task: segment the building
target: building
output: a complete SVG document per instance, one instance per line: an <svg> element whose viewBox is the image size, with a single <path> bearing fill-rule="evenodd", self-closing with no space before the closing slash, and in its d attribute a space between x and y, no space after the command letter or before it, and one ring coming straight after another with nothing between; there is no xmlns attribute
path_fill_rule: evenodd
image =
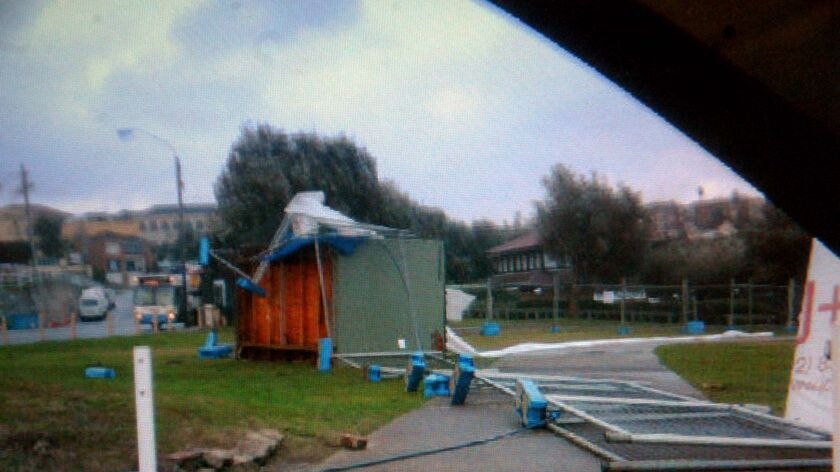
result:
<svg viewBox="0 0 840 472"><path fill-rule="evenodd" d="M652 224L650 240L656 242L677 239L684 237L691 239L712 239L731 236L736 233L741 224L759 221L764 218L765 199L758 197L744 197L735 193L729 198L701 199L686 205L675 202L653 202L644 206Z"/></svg>
<svg viewBox="0 0 840 472"><path fill-rule="evenodd" d="M489 249L486 253L492 262L495 272L490 282L496 287L517 287L521 289L532 289L540 287L553 287L555 274L560 274L562 283L568 282L571 277L571 259L567 256L558 261L554 259L544 250L542 241L537 230L532 230L523 235Z"/></svg>
<svg viewBox="0 0 840 472"><path fill-rule="evenodd" d="M28 241L28 229L26 216L25 205L21 204L12 204L0 208L0 243L7 242ZM70 216L70 214L45 205L35 204L31 204L30 207L32 222L34 225L38 218L43 216L63 220Z"/></svg>
<svg viewBox="0 0 840 472"><path fill-rule="evenodd" d="M156 205L145 211L135 213L133 217L138 223L142 237L154 245L177 243L180 225L178 205L166 205ZM184 217L186 230L197 237L209 233L216 222L216 204L184 204Z"/></svg>
<svg viewBox="0 0 840 472"><path fill-rule="evenodd" d="M87 250L89 263L94 271L100 271L105 274L106 281L116 284L128 285L130 275L138 273L143 273L153 269L155 262L154 256L147 242L137 235L128 235L105 231L92 236L88 240Z"/></svg>
<svg viewBox="0 0 840 472"><path fill-rule="evenodd" d="M654 241L660 241L680 238L686 234L686 210L684 206L674 201L667 201L665 202L653 202L645 205L645 210L650 218L651 226L650 240Z"/></svg>

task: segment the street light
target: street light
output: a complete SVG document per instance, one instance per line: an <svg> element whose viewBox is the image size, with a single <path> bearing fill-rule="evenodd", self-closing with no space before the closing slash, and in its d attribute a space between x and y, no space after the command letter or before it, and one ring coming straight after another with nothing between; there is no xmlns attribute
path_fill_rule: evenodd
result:
<svg viewBox="0 0 840 472"><path fill-rule="evenodd" d="M133 127L135 128L120 128L116 130L118 138L122 141L129 141L138 133L147 135L170 150L173 154L175 163L177 194L178 198L179 224L178 236L182 281L182 288L183 296L181 297L179 310L183 319L186 323L187 303L187 279L184 243L185 245L185 228L183 198L183 183L181 175L181 166L179 157L177 152L173 145L168 141L152 133L141 128Z"/></svg>

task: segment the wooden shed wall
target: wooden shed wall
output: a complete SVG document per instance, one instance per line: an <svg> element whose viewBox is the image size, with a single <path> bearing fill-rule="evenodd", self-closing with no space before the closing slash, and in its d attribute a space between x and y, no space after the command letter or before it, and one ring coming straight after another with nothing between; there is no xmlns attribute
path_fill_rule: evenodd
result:
<svg viewBox="0 0 840 472"><path fill-rule="evenodd" d="M287 351L316 352L319 338L328 336L321 296L317 264L313 250L305 250L283 261L271 264L260 284L268 292L265 298L240 289L237 331L239 352L244 357L273 357L265 351ZM332 278L333 268L332 257L322 257L328 306L332 306Z"/></svg>

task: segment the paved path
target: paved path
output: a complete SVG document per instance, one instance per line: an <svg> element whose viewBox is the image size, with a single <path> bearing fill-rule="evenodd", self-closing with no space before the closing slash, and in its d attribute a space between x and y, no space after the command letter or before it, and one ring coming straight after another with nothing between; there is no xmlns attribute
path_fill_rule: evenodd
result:
<svg viewBox="0 0 840 472"><path fill-rule="evenodd" d="M113 335L130 335L135 334L135 329L133 317L133 303L131 290L120 290L115 298L115 308L111 311ZM0 346L8 344L25 344L41 341L41 332L37 329L28 329L26 330L11 330L0 334ZM76 336L81 339L88 338L99 338L108 337L107 320L100 321L76 321ZM44 329L44 340L69 340L72 336L71 326L62 327Z"/></svg>
<svg viewBox="0 0 840 472"><path fill-rule="evenodd" d="M638 381L653 387L671 392L698 398L702 398L702 394L660 363L658 357L652 352L661 343L653 342L645 342L631 345L613 345L557 350L548 350L508 356L496 362L493 366L503 372L518 372L534 374L561 375L580 377Z"/></svg>
<svg viewBox="0 0 840 472"><path fill-rule="evenodd" d="M511 398L491 391L485 391L477 395L471 392L466 406L450 407L446 398L434 398L424 406L397 419L370 435L368 449L363 451L342 451L330 457L318 470L364 462L404 453L448 446L489 437L515 429L519 424ZM488 444L364 468L365 471L403 470L420 472L477 470L483 472L518 470L572 472L600 472L600 460L595 456L544 430L526 432ZM606 346L560 350L549 350L509 356L499 360L492 366L503 372L518 372L549 375L565 375L592 378L607 378L640 381L659 389L701 398L701 394L661 364L653 353L656 342L642 344Z"/></svg>

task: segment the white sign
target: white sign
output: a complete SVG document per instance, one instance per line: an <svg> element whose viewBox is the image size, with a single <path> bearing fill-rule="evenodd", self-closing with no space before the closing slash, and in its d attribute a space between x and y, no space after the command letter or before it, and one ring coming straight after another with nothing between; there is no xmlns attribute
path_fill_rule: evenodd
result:
<svg viewBox="0 0 840 472"><path fill-rule="evenodd" d="M796 348L791 374L785 417L790 420L828 432L832 431L832 377L831 344L832 326L840 310L840 260L820 242L813 239L806 285L803 293L802 306L799 316L799 329L796 341Z"/></svg>

